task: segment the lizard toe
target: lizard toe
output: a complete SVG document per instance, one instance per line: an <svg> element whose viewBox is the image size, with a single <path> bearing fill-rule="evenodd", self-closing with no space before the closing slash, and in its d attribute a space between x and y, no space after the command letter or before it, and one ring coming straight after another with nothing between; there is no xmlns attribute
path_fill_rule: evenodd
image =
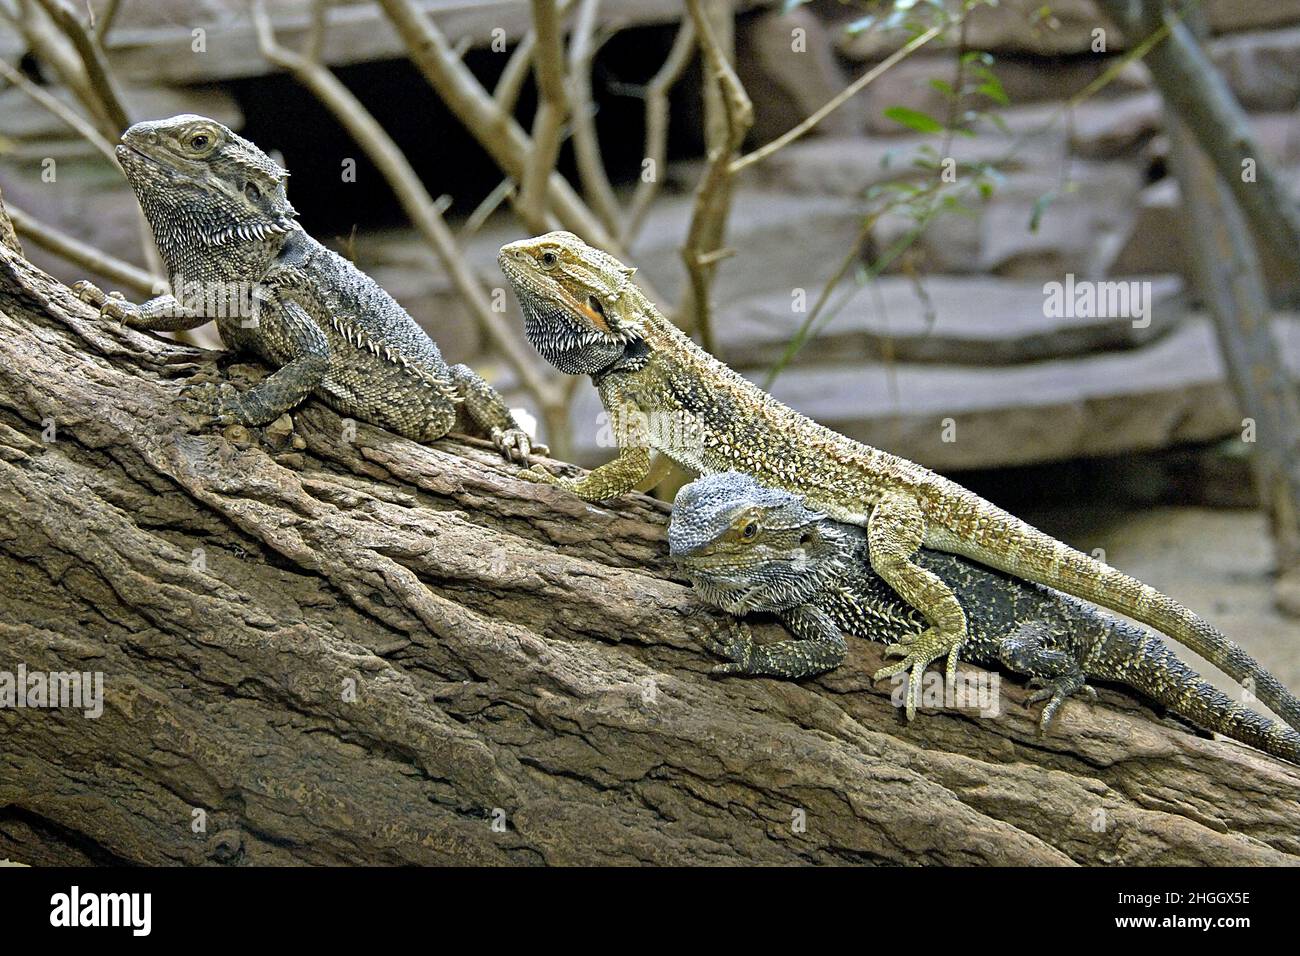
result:
<svg viewBox="0 0 1300 956"><path fill-rule="evenodd" d="M212 424L223 426L234 424L249 425L248 417L244 412L238 391L228 383L217 383L206 382L184 386L181 391L181 402L184 410L207 420Z"/></svg>
<svg viewBox="0 0 1300 956"><path fill-rule="evenodd" d="M81 301L98 307L107 299L106 293L93 283L88 280L79 280L72 285L72 290Z"/></svg>

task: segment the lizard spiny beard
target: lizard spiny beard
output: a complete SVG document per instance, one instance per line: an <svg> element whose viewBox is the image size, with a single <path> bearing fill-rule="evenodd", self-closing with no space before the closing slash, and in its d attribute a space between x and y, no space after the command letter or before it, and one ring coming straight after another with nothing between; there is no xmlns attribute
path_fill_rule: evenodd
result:
<svg viewBox="0 0 1300 956"><path fill-rule="evenodd" d="M622 357L625 345L599 332L583 329L558 305L541 303L542 299L515 285L523 314L525 336L543 358L563 373L577 375L595 375Z"/></svg>

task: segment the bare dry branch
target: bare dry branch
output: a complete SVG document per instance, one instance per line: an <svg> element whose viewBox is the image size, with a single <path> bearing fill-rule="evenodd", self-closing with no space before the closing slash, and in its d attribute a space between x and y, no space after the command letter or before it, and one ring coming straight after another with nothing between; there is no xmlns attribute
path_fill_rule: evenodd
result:
<svg viewBox="0 0 1300 956"><path fill-rule="evenodd" d="M94 122L82 120L73 113L52 109L56 99L38 101L58 115L98 150L116 163L115 155L107 140L116 139L130 122L109 71L98 36L82 23L75 8L65 0L33 0L45 14L44 18L37 16L36 8L27 3L23 7L25 14L19 23L20 30L35 52L53 71L77 99ZM151 270L160 274L165 270L142 212L137 211L137 220L142 252ZM57 30L57 35L50 27L51 22Z"/></svg>
<svg viewBox="0 0 1300 956"><path fill-rule="evenodd" d="M555 0L532 0L533 17L537 40L532 58L539 99L532 130L532 147L528 155L520 185L519 211L526 222L544 223L547 212L547 184L554 173L569 111L564 79L563 36Z"/></svg>
<svg viewBox="0 0 1300 956"><path fill-rule="evenodd" d="M97 41L102 45L113 25L121 6L121 0L109 0L103 14L93 18L92 22L94 27Z"/></svg>
<svg viewBox="0 0 1300 956"><path fill-rule="evenodd" d="M711 317L710 288L731 205L732 181L731 164L753 122L752 103L719 43L702 0L686 0L697 33L701 52L716 90L722 116L720 123L706 124L707 164L698 184L692 217L682 254L689 276L689 293L679 311L682 327L698 327L703 347L710 352L714 351Z"/></svg>
<svg viewBox="0 0 1300 956"><path fill-rule="evenodd" d="M1145 59L1157 89L1188 126L1247 216L1259 240L1269 245L1281 262L1293 263L1300 238L1300 207L1291 196L1289 179L1278 166L1267 160L1248 118L1220 71L1216 69L1178 9L1147 0L1135 4L1116 0L1104 0L1099 6L1132 38L1169 34L1153 46ZM1248 181L1241 175L1243 161L1253 160L1255 176Z"/></svg>
<svg viewBox="0 0 1300 956"><path fill-rule="evenodd" d="M40 221L10 204L8 210L14 227L19 235L30 240L32 244L44 249L80 267L111 280L119 286L145 296L157 295L166 288L166 283L162 278L83 242Z"/></svg>
<svg viewBox="0 0 1300 956"><path fill-rule="evenodd" d="M62 85L68 88L92 118L97 129L106 137L114 136L111 122L105 112L102 103L91 86L82 64L75 50L39 4L41 0L20 0L17 10L20 15L14 22L28 47L38 60L49 69Z"/></svg>
<svg viewBox="0 0 1300 956"><path fill-rule="evenodd" d="M83 24L76 9L66 0L36 0L74 48L81 62L88 90L98 103L108 125L103 131L107 135L119 135L131 124L107 65L103 50L96 35Z"/></svg>
<svg viewBox="0 0 1300 956"><path fill-rule="evenodd" d="M493 92L493 99L504 113L511 114L517 104L520 93L531 68L533 51L536 45L536 33L530 30L517 44L499 78Z"/></svg>
<svg viewBox="0 0 1300 956"><path fill-rule="evenodd" d="M445 103L485 149L506 175L519 180L532 150L532 140L500 106L465 66L456 60L445 37L424 12L410 0L378 0L406 46L412 61ZM561 224L590 242L620 257L626 255L617 241L558 173L552 173L548 185L549 202ZM546 223L530 222L527 226L535 231L545 231Z"/></svg>
<svg viewBox="0 0 1300 956"><path fill-rule="evenodd" d="M664 63L645 88L645 159L651 163L648 177L645 168L634 192L621 238L624 245L630 245L638 234L650 205L659 190L666 166L669 107L668 95L693 57L696 44L694 22L689 17L682 20Z"/></svg>
<svg viewBox="0 0 1300 956"><path fill-rule="evenodd" d="M460 234L462 241L474 235L501 204L512 197L515 193L515 182L507 177L485 197L466 219Z"/></svg>
<svg viewBox="0 0 1300 956"><path fill-rule="evenodd" d="M114 148L93 124L51 93L34 83L19 71L0 58L0 75L8 82L21 90L32 100L62 121L108 159L116 165Z"/></svg>
<svg viewBox="0 0 1300 956"><path fill-rule="evenodd" d="M399 148L369 112L327 67L277 43L263 0L256 0L252 10L260 49L270 62L288 71L328 108L380 170L410 219L438 257L479 325L545 412L553 410L560 398L555 388L543 377L520 341L506 325L503 314L494 312L487 294L466 261L438 207Z"/></svg>
<svg viewBox="0 0 1300 956"><path fill-rule="evenodd" d="M601 0L581 0L570 43L569 56L569 84L574 153L584 196L611 234L618 234L621 211L605 169L596 129L591 73L593 61L599 45L595 35Z"/></svg>
<svg viewBox="0 0 1300 956"><path fill-rule="evenodd" d="M731 162L731 172L734 174L763 159L811 131L822 120L894 66L940 34L943 28L937 25L918 35L898 50L869 70L799 124L770 142Z"/></svg>
<svg viewBox="0 0 1300 956"><path fill-rule="evenodd" d="M319 62L322 55L328 24L328 14L332 0L318 0L312 5L309 31L303 47L303 57L311 62Z"/></svg>

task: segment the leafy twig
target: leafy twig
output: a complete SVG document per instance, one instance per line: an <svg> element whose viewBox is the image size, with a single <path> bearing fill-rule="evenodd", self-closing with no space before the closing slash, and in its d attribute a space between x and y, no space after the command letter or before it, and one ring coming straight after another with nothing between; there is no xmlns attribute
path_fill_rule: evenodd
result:
<svg viewBox="0 0 1300 956"><path fill-rule="evenodd" d="M737 173L751 165L764 159L809 132L822 120L895 65L923 46L942 32L943 26L934 26L918 35L898 50L869 70L808 117L785 133L751 152L734 160L731 164L731 173Z"/></svg>

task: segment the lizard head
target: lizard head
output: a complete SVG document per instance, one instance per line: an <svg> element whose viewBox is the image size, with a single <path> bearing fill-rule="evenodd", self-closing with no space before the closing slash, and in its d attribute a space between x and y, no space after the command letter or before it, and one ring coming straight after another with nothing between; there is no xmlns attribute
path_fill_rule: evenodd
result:
<svg viewBox="0 0 1300 956"><path fill-rule="evenodd" d="M215 120L192 114L182 114L168 119L135 123L124 132L115 153L161 247L179 232L205 245L265 239L291 230L297 213L287 199L285 188L288 173L257 147Z"/></svg>
<svg viewBox="0 0 1300 956"><path fill-rule="evenodd" d="M733 614L783 611L807 602L826 578L852 557L855 531L808 507L799 495L763 486L746 474L726 472L699 478L679 490L674 502L668 534L670 554L705 598Z"/></svg>
<svg viewBox="0 0 1300 956"><path fill-rule="evenodd" d="M538 352L560 371L570 374L596 374L612 366L640 336L631 275L635 272L610 255L588 245L570 232L556 232L504 245L497 261L515 291L523 312L525 335Z"/></svg>

